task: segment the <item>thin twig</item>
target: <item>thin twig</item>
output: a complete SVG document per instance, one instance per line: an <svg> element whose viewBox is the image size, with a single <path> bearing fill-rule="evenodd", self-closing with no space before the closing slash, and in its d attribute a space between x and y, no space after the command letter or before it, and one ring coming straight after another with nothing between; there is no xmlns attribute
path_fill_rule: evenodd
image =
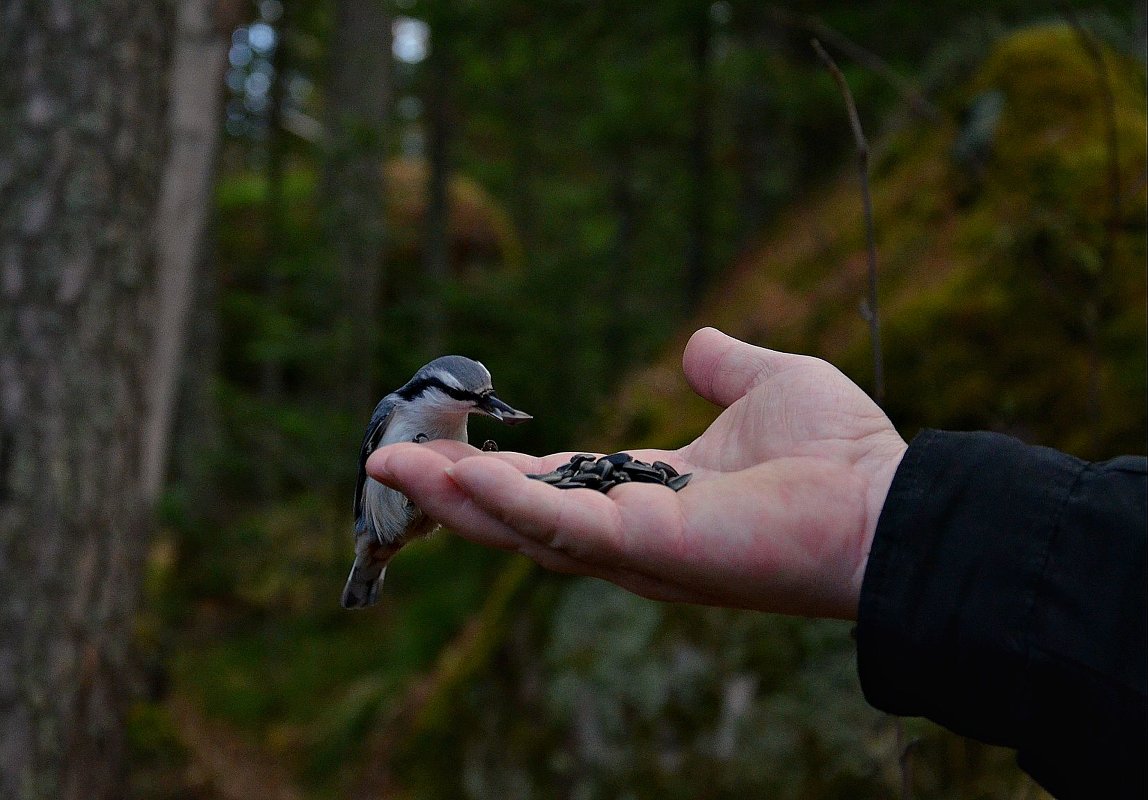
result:
<svg viewBox="0 0 1148 800"><path fill-rule="evenodd" d="M877 285L877 256L871 195L869 187L869 163L870 149L861 124L853 97L843 74L835 62L815 37L811 44L839 87L844 100L857 150L868 258L868 296L863 313L869 326L873 371L873 399L880 405L884 404L885 390L883 356L881 348Z"/></svg>
<svg viewBox="0 0 1148 800"><path fill-rule="evenodd" d="M854 99L843 74L817 38L812 38L811 45L836 82L843 97L857 150L868 259L868 297L862 310L869 327L873 370L873 400L883 406L885 390L883 358L880 340L879 311L877 291L877 257L871 195L868 181L870 149L861 124ZM912 742L907 741L903 719L893 716L901 784L901 800L910 800L912 793Z"/></svg>
<svg viewBox="0 0 1148 800"><path fill-rule="evenodd" d="M772 19L779 24L804 31L822 41L839 50L859 65L880 76L894 88L916 114L931 120L938 120L941 116L939 110L925 97L914 83L900 74L879 55L865 48L831 27L815 16L799 14L778 6L769 6L767 10Z"/></svg>

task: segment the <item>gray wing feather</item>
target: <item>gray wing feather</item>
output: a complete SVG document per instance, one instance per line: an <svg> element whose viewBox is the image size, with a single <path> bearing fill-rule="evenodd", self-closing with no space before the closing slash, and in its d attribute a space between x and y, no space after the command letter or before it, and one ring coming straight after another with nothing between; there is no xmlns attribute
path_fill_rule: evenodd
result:
<svg viewBox="0 0 1148 800"><path fill-rule="evenodd" d="M362 507L367 475L365 467L368 457L377 447L386 430L390 415L396 405L397 401L394 395L387 395L377 405L367 428L359 456L358 473L354 497L355 530L359 533L366 533L366 523Z"/></svg>

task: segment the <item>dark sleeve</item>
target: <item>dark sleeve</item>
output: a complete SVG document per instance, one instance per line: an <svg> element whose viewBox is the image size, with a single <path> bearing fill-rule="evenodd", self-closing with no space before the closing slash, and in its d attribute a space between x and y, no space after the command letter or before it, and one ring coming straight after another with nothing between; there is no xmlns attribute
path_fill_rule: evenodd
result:
<svg viewBox="0 0 1148 800"><path fill-rule="evenodd" d="M1056 797L1145 797L1148 744L1146 546L1148 471L1145 458L1127 457L1091 464L1047 448L1029 446L1002 434L926 431L913 440L897 472L878 524L862 587L857 633L859 678L869 703L896 715L927 717L962 735L1018 749L1019 765Z"/></svg>

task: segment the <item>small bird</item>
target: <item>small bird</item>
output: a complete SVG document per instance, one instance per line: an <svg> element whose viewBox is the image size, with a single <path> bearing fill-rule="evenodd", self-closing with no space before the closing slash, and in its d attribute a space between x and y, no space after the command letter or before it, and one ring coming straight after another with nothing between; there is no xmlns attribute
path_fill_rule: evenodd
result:
<svg viewBox="0 0 1148 800"><path fill-rule="evenodd" d="M354 497L356 556L342 596L343 608L364 608L376 603L388 562L405 543L433 532L437 526L404 495L371 479L366 472L366 461L375 448L392 443L441 439L467 440L467 421L471 413L485 414L511 426L532 419L530 415L513 408L495 396L489 371L479 362L459 355L448 355L436 359L423 366L404 386L382 398L376 407L366 431L359 458L358 476Z"/></svg>

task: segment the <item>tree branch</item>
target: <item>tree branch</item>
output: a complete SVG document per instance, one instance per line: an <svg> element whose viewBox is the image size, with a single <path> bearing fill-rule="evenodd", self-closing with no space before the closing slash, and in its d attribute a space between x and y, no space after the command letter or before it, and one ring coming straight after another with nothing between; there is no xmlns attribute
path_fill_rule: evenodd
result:
<svg viewBox="0 0 1148 800"><path fill-rule="evenodd" d="M862 127L853 97L843 74L835 62L815 37L810 43L837 83L843 97L858 154L858 168L861 187L868 260L868 296L863 313L869 327L873 369L873 398L879 405L883 405L885 392L884 369L880 335L877 283L877 257L871 195L868 181L870 149Z"/></svg>
<svg viewBox="0 0 1148 800"><path fill-rule="evenodd" d="M774 21L785 26L802 30L838 49L859 65L882 77L898 92L916 114L931 120L938 120L941 115L938 109L925 97L914 83L901 75L879 55L863 47L839 32L833 29L814 16L798 14L778 6L770 6L767 11Z"/></svg>

